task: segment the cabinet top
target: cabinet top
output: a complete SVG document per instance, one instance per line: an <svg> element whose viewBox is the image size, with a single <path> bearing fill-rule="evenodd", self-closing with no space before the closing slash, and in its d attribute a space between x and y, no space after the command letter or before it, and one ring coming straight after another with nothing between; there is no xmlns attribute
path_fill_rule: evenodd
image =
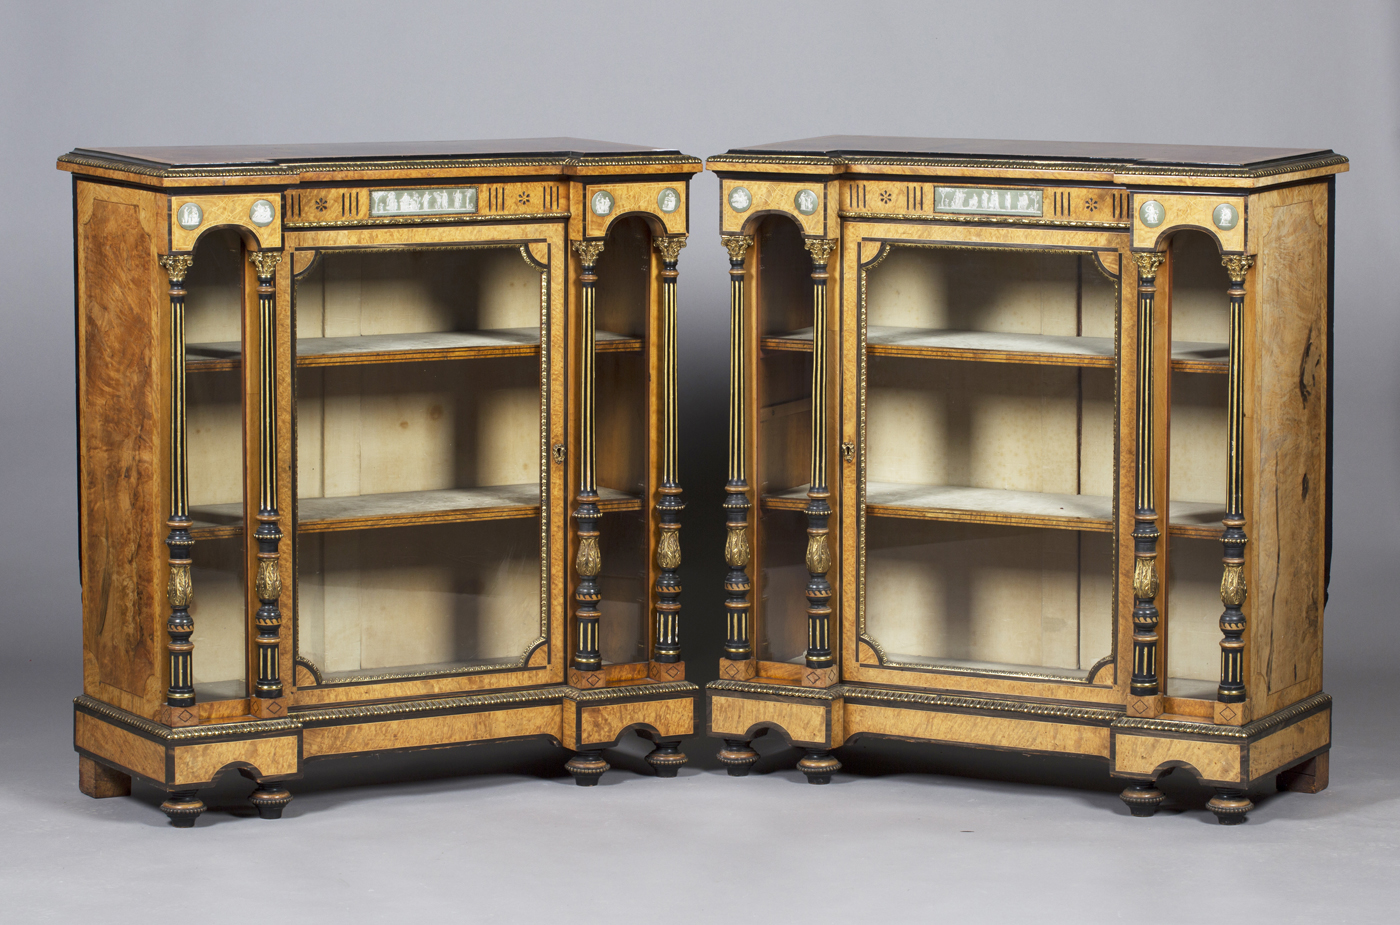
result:
<svg viewBox="0 0 1400 925"><path fill-rule="evenodd" d="M596 174L626 172L698 172L700 160L670 149L566 137L452 141L261 145L77 148L58 159L59 170L129 179L156 185L201 185L201 181L281 183L329 179L381 178L412 172L414 176L492 172L507 173Z"/></svg>
<svg viewBox="0 0 1400 925"><path fill-rule="evenodd" d="M1302 172L1331 174L1346 171L1347 159L1329 149L1005 140L832 135L734 148L707 161L710 169L725 172L792 172L846 173L889 172L986 175L995 171L1007 176L1054 175L1070 179L1092 179L1109 182L1143 182L1148 178L1170 178L1188 185L1201 185L1200 180L1235 180L1279 182L1280 177Z"/></svg>

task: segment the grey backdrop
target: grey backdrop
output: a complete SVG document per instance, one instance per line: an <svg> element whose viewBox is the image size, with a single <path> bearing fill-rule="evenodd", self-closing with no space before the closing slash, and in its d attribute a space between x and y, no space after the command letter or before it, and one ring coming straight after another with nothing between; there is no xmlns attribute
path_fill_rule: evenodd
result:
<svg viewBox="0 0 1400 925"><path fill-rule="evenodd" d="M1043 919L1261 916L1369 921L1397 877L1393 672L1400 647L1393 582L1400 560L1400 315L1395 294L1400 164L1400 7L1391 2L1186 3L547 3L2 3L0 21L0 237L0 542L1 641L0 889L27 922L55 912L148 917L220 863L240 870L210 877L203 920L238 920L259 896L275 901L274 915L391 917L394 903L513 919L650 915L690 920L754 912L911 920L935 913L998 921L1030 907ZM76 146L447 139L570 135L673 147L703 157L733 146L833 133L1330 147L1353 160L1337 183L1335 549L1327 619L1326 688L1338 697L1332 790L1268 799L1241 830L1215 828L1194 788L1174 783L1172 810L1151 821L1126 819L1100 765L895 746L853 748L843 785L808 789L780 751L766 756L761 777L731 782L717 773L710 741L690 742L693 765L674 783L615 773L594 793L570 787L551 749L449 750L420 765L391 761L324 765L306 779L282 824L234 818L244 792L235 782L192 834L165 829L152 793L98 803L77 795L68 698L81 689L76 529L70 184L53 159ZM727 285L713 174L694 179L690 246L681 255L680 373L685 514L684 637L691 677L712 679L719 646ZM1151 870L1173 871L1173 885L1147 903L1126 893ZM263 856L300 865L257 890ZM614 763L644 767L625 749Z"/></svg>

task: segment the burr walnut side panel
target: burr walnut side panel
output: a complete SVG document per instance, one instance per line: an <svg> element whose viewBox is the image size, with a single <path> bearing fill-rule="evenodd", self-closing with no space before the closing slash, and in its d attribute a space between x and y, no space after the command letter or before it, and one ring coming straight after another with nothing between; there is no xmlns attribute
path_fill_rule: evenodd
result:
<svg viewBox="0 0 1400 925"><path fill-rule="evenodd" d="M1247 380L1253 380L1253 439L1245 442L1258 456L1246 469L1253 477L1246 484L1252 578L1247 604L1251 627L1245 638L1253 649L1251 686L1256 716L1271 713L1320 689L1322 664L1323 568L1326 510L1327 186L1317 184L1257 194L1250 205L1259 243L1259 257L1246 289L1251 291L1254 312L1247 312Z"/></svg>
<svg viewBox="0 0 1400 925"><path fill-rule="evenodd" d="M165 556L161 544L166 516L161 441L164 426L160 358L164 357L157 290L156 242L143 226L142 204L95 199L81 195L79 219L79 394L84 417L79 439L82 510L81 538L85 653L93 664L85 674L90 694L111 687L134 697L119 705L149 714L160 700L162 649L156 635L164 607Z"/></svg>

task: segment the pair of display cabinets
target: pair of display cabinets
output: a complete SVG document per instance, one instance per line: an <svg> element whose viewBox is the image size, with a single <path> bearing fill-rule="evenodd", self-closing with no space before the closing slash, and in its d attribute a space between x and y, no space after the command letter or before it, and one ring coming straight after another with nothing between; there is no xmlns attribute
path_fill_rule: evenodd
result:
<svg viewBox="0 0 1400 925"><path fill-rule="evenodd" d="M701 164L674 151L552 139L408 146L76 150L59 161L74 174L85 686L74 715L82 791L97 797L127 792L135 775L167 791L171 821L190 826L203 809L197 791L231 768L258 782L251 801L271 818L291 799L282 784L315 759L538 736L561 743L579 784L605 772L601 751L634 729L656 742L648 761L665 777L685 762L677 743L694 732L698 692L681 661L675 352L677 258L688 231L688 181ZM1161 804L1155 777L1182 765L1219 791L1210 806L1224 822L1243 820L1249 787L1268 776L1304 790L1325 787L1331 701L1321 691L1321 616L1327 564L1332 184L1346 160L1329 152L829 138L732 151L709 162L721 179L721 233L732 265L725 656L707 698L707 723L732 774L748 772L752 739L774 729L807 752L798 766L819 784L840 767L830 751L860 734L1107 759L1137 815Z"/></svg>

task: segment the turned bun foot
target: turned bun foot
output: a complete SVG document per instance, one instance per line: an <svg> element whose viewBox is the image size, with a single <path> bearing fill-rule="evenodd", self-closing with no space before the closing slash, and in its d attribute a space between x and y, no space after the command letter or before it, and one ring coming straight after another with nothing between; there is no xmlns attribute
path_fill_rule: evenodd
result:
<svg viewBox="0 0 1400 925"><path fill-rule="evenodd" d="M675 778L681 766L687 762L687 757L679 749L679 741L656 742L655 748L646 756L646 760L654 769L657 777L664 778Z"/></svg>
<svg viewBox="0 0 1400 925"><path fill-rule="evenodd" d="M1132 815L1136 817L1150 817L1154 815L1165 800L1165 795L1155 787L1155 781L1131 781L1119 797L1128 807Z"/></svg>
<svg viewBox="0 0 1400 925"><path fill-rule="evenodd" d="M1207 803L1207 808L1214 813L1219 823L1223 825L1237 825L1246 821L1246 814L1254 808L1254 804L1246 797L1243 791L1224 789L1218 789L1215 796Z"/></svg>
<svg viewBox="0 0 1400 925"><path fill-rule="evenodd" d="M249 796L249 800L258 811L260 818L265 819L280 819L284 808L293 798L289 791L274 784L264 784L260 783L255 791Z"/></svg>
<svg viewBox="0 0 1400 925"><path fill-rule="evenodd" d="M171 792L166 801L162 803L160 808L167 816L174 827L183 828L193 827L197 819L206 809L205 804L197 798L197 791Z"/></svg>
<svg viewBox="0 0 1400 925"><path fill-rule="evenodd" d="M752 767L759 759L758 753L750 747L748 741L726 739L724 748L720 750L717 757L720 762L725 765L729 776L734 777L742 777L748 775Z"/></svg>
<svg viewBox="0 0 1400 925"><path fill-rule="evenodd" d="M598 780L611 766L603 760L599 751L585 751L577 753L567 761L565 767L573 777L578 786L593 786L597 784Z"/></svg>
<svg viewBox="0 0 1400 925"><path fill-rule="evenodd" d="M810 784L827 784L831 781L832 775L841 768L840 762L826 750L812 749L807 749L805 755L797 764L798 769L803 772Z"/></svg>

